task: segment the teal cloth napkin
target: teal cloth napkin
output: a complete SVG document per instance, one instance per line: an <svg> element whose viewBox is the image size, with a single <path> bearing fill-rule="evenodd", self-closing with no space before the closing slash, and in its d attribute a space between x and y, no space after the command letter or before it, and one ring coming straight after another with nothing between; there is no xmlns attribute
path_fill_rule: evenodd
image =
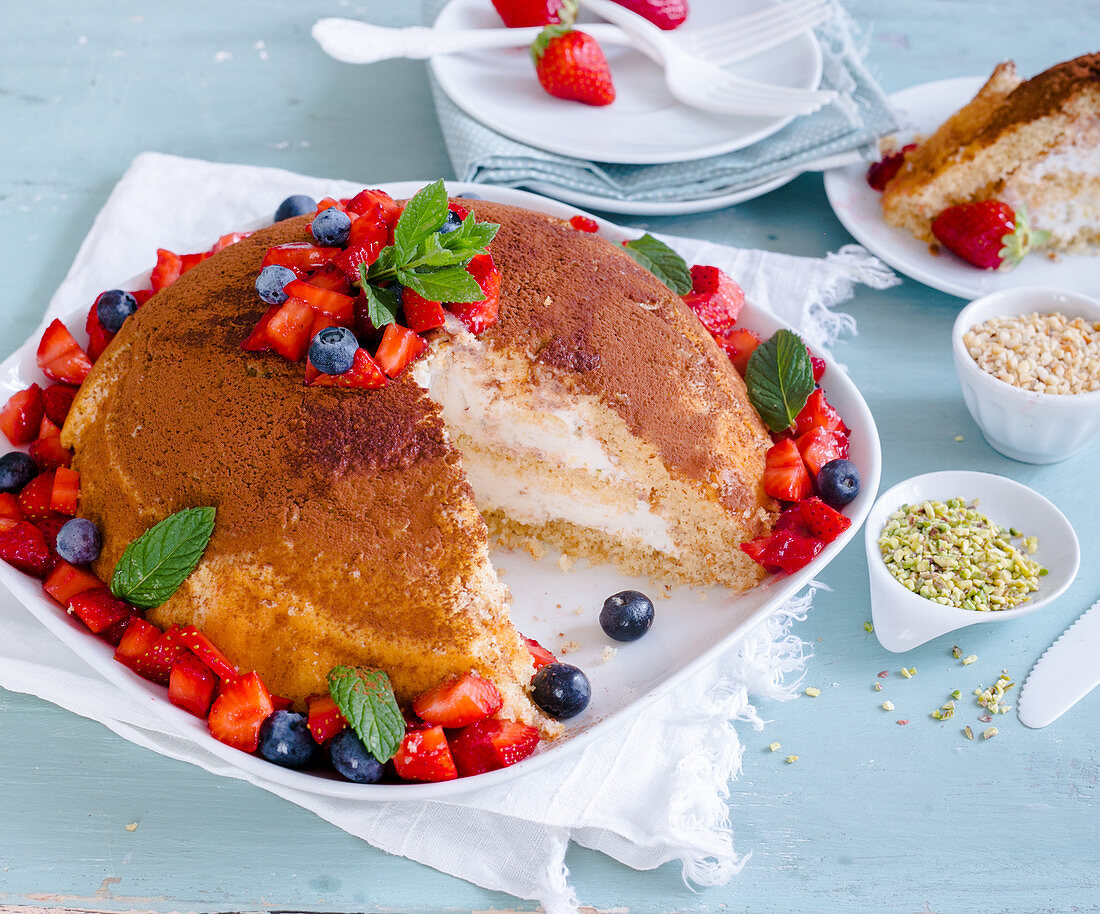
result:
<svg viewBox="0 0 1100 914"><path fill-rule="evenodd" d="M431 78L435 104L448 151L458 180L515 187L550 185L611 199L635 202L666 202L698 200L737 192L791 171L805 170L820 158L856 151L871 159L876 139L898 129L899 122L881 88L863 65L856 25L840 4L834 0L835 15L815 31L823 50L823 87L840 91L841 99L812 114L800 117L770 137L748 148L696 161L654 165L623 165L593 162L550 153L512 140L486 127L460 110ZM424 22L431 24L448 0L421 0Z"/></svg>

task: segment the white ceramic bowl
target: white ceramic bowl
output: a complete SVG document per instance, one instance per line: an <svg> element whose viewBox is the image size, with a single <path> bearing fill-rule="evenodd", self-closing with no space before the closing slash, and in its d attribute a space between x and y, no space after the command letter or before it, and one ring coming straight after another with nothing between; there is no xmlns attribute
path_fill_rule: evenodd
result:
<svg viewBox="0 0 1100 914"><path fill-rule="evenodd" d="M878 498L865 523L865 543L868 562L873 625L877 638L886 650L904 652L950 631L973 625L1003 622L1036 612L1061 595L1075 578L1080 562L1080 550L1075 531L1060 510L1044 497L1023 484L1001 476L970 471L940 471L913 477L892 487ZM1029 600L1009 610L979 611L942 605L909 591L887 570L877 543L889 516L902 505L918 503L928 499L942 502L955 497L978 501L978 510L1005 529L1011 527L1038 539L1038 550L1032 557L1049 571Z"/></svg>
<svg viewBox="0 0 1100 914"><path fill-rule="evenodd" d="M960 312L953 327L953 350L955 366L967 407L989 444L1005 456L1027 463L1046 464L1066 459L1084 447L1100 430L1100 390L1074 395L1047 394L1028 391L998 379L980 368L966 349L963 338L972 327L992 318L1059 311L1071 317L1080 316L1092 321L1100 321L1100 301L1077 293L1041 287L1025 287L999 291L975 300Z"/></svg>

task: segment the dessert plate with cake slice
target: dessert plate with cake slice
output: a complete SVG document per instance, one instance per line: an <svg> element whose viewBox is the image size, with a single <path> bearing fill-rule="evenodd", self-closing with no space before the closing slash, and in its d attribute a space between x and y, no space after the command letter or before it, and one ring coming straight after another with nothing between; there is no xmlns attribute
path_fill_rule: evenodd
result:
<svg viewBox="0 0 1100 914"><path fill-rule="evenodd" d="M595 219L598 235L570 224L577 209L520 191L452 183L447 190L491 198L457 201L501 228L491 248L500 274L500 320L479 336L448 323L419 362L380 389L346 390L303 385L302 366L271 352L244 352L240 342L265 309L253 286L259 263L281 244L302 254L309 216L260 230L199 264L128 317L89 375L63 427L80 475L80 515L94 517L104 531L103 580L128 541L157 518L195 502L218 505L214 532L199 567L149 617L155 624L197 624L242 670L258 668L273 691L300 704L335 662L385 667L402 703L448 671L475 668L499 686L507 715L542 727L547 738L533 755L509 767L438 783L353 784L328 773L282 768L213 739L205 721L169 703L163 690L114 660L114 650L44 594L38 581L0 562L0 580L66 646L180 733L249 777L321 795L377 801L440 798L494 786L576 750L713 660L821 573L863 524L879 484L881 457L875 421L851 380L827 357L820 385L850 431L850 457L862 474L862 488L844 511L852 523L799 571L766 575L735 546L771 524L758 482L768 439L736 373L682 301L620 250L632 234ZM561 726L542 718L525 693L532 660L517 631L587 672L593 694L588 708ZM628 644L610 641L597 620L605 597L630 588L651 595L657 618L645 638ZM5 397L43 379L35 356L41 330L0 366ZM737 324L767 339L783 324L748 302ZM424 183L410 182L383 187L396 199L410 198ZM70 327L83 326L88 304L61 316Z"/></svg>
<svg viewBox="0 0 1100 914"><path fill-rule="evenodd" d="M866 164L833 170L825 174L825 190L836 217L859 242L900 272L948 294L973 299L1002 289L1029 286L1055 287L1092 296L1100 296L1100 260L1093 254L1075 252L1100 238L1100 152L1097 125L1075 115L1078 108L1095 105L1098 78L1096 62L1081 58L1057 66L1028 81L1022 81L1008 65L1000 66L991 78L969 77L930 82L895 93L890 99L907 117L910 129L897 137L899 146L932 137L887 186L885 196L868 186ZM1032 226L1049 229L1064 240L1060 248L1034 250L1012 269L982 270L934 244L928 225L946 204L990 197L989 186L1004 197L1032 200ZM1031 103L1032 96L1056 99L1045 107ZM890 212L891 225L884 213L884 198ZM959 149L959 135L970 138ZM951 117L951 125L935 133ZM1048 92L1055 81L1061 88Z"/></svg>

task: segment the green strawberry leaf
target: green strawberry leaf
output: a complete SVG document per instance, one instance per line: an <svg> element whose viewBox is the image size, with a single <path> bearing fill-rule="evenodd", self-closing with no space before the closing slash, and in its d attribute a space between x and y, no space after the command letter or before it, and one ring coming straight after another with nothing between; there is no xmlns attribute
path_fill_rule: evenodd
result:
<svg viewBox="0 0 1100 914"><path fill-rule="evenodd" d="M398 279L401 284L410 288L428 300L438 302L475 302L483 299L485 294L474 278L461 266L453 266L424 272L402 269L398 269Z"/></svg>
<svg viewBox="0 0 1100 914"><path fill-rule="evenodd" d="M170 598L199 562L214 529L215 507L188 508L175 513L156 524L128 545L115 567L110 584L111 593L139 607L150 608L159 606Z"/></svg>
<svg viewBox="0 0 1100 914"><path fill-rule="evenodd" d="M331 697L351 727L370 753L380 762L386 762L396 753L402 742L405 732L405 721L396 701L390 681L384 671L363 667L337 666L328 673L328 684Z"/></svg>
<svg viewBox="0 0 1100 914"><path fill-rule="evenodd" d="M812 364L804 343L796 333L782 328L770 339L756 348L749 360L746 373L746 382L750 402L772 432L781 432L792 424L814 389Z"/></svg>
<svg viewBox="0 0 1100 914"><path fill-rule="evenodd" d="M420 242L437 231L447 219L448 209L448 198L443 178L421 189L407 202L394 230L394 243L399 253L407 255L412 253Z"/></svg>
<svg viewBox="0 0 1100 914"><path fill-rule="evenodd" d="M677 295L684 295L692 290L692 282L690 270L682 257L667 245L647 233L640 238L629 241L624 245L625 251L642 266L648 270Z"/></svg>

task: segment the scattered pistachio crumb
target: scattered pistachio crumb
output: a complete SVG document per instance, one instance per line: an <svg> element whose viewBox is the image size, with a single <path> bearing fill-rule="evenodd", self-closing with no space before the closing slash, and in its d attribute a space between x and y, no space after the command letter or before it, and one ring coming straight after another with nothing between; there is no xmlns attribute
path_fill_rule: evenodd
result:
<svg viewBox="0 0 1100 914"><path fill-rule="evenodd" d="M874 685L874 690L880 693L883 689L882 683L876 682Z"/></svg>
<svg viewBox="0 0 1100 914"><path fill-rule="evenodd" d="M992 716L988 714L983 714L978 717L978 720L983 723L988 723L992 721Z"/></svg>
<svg viewBox="0 0 1100 914"><path fill-rule="evenodd" d="M970 725L966 725L963 731L964 736L969 740L973 740L974 738L973 731Z"/></svg>
<svg viewBox="0 0 1100 914"><path fill-rule="evenodd" d="M821 692L818 688L810 686L805 689L804 691L807 696L815 698L820 696Z"/></svg>
<svg viewBox="0 0 1100 914"><path fill-rule="evenodd" d="M962 665L969 665L977 661L977 655L971 654L962 659Z"/></svg>
<svg viewBox="0 0 1100 914"><path fill-rule="evenodd" d="M787 764L793 764L800 758L796 755L788 755L785 760Z"/></svg>
<svg viewBox="0 0 1100 914"><path fill-rule="evenodd" d="M873 633L874 627L871 621L865 621L863 625L865 632L869 633Z"/></svg>
<svg viewBox="0 0 1100 914"><path fill-rule="evenodd" d="M606 663L616 656L617 652L617 649L610 646L605 646L601 654L601 660Z"/></svg>
<svg viewBox="0 0 1100 914"><path fill-rule="evenodd" d="M770 751L775 752L781 748L781 744L778 742L771 742L768 747Z"/></svg>
<svg viewBox="0 0 1100 914"><path fill-rule="evenodd" d="M132 823L128 824L124 828L129 832L134 832L138 827L137 821Z"/></svg>
<svg viewBox="0 0 1100 914"><path fill-rule="evenodd" d="M954 435L954 441L958 442L962 442L965 440L964 436L960 435L956 435L955 437Z"/></svg>
<svg viewBox="0 0 1100 914"><path fill-rule="evenodd" d="M956 659L960 659L962 656L961 650L957 645L953 647L951 652L952 656Z"/></svg>
<svg viewBox="0 0 1100 914"><path fill-rule="evenodd" d="M580 649L579 643L571 640L562 643L559 652L563 655L574 652Z"/></svg>
<svg viewBox="0 0 1100 914"><path fill-rule="evenodd" d="M947 702L938 709L932 712L932 717L941 720L945 720L954 716L955 710L954 702Z"/></svg>
<svg viewBox="0 0 1100 914"><path fill-rule="evenodd" d="M882 709L889 712L895 710L895 706L892 701L888 700L881 703Z"/></svg>
<svg viewBox="0 0 1100 914"><path fill-rule="evenodd" d="M998 734L998 729L995 727L987 727L982 733L982 738L987 740Z"/></svg>
<svg viewBox="0 0 1100 914"><path fill-rule="evenodd" d="M959 700L961 697L961 692L958 688L949 693L952 700Z"/></svg>
<svg viewBox="0 0 1100 914"><path fill-rule="evenodd" d="M908 668L903 667L899 672L903 677L908 679L913 677L917 671L916 667Z"/></svg>

